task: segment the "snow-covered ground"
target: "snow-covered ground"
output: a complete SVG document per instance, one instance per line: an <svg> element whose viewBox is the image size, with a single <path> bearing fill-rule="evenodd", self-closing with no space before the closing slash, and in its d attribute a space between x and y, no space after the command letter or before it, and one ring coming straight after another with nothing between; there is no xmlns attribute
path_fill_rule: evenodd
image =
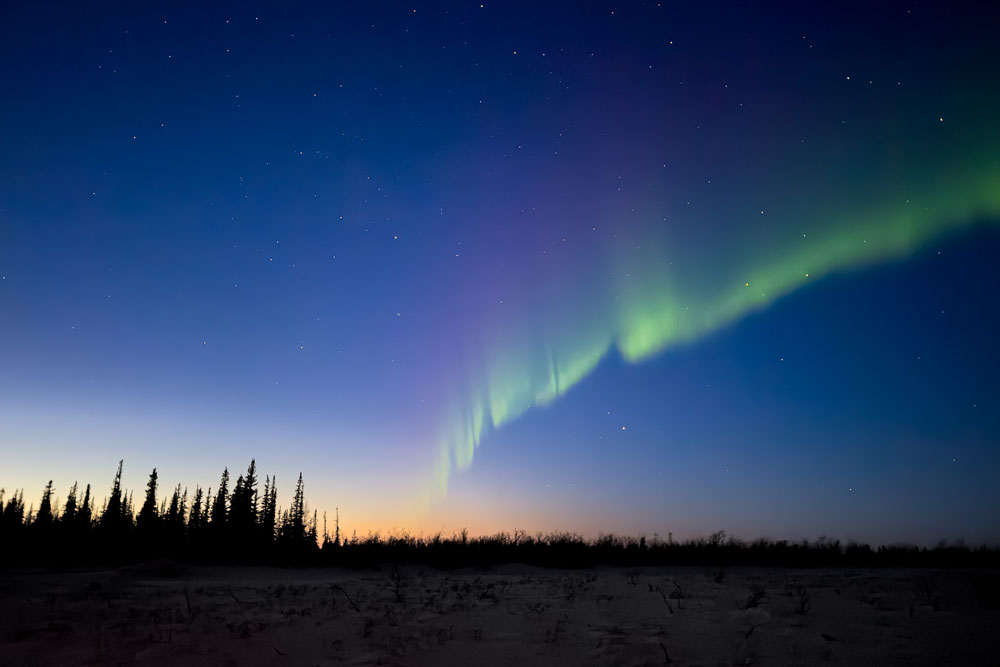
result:
<svg viewBox="0 0 1000 667"><path fill-rule="evenodd" d="M993 571L939 570L801 570L753 568L676 568L553 570L513 565L484 570L442 571L414 566L363 571L193 567L159 564L85 573L0 572L0 664L13 666L98 664L117 665L505 665L528 664L577 665L813 665L959 665L1000 664L1000 573Z"/></svg>

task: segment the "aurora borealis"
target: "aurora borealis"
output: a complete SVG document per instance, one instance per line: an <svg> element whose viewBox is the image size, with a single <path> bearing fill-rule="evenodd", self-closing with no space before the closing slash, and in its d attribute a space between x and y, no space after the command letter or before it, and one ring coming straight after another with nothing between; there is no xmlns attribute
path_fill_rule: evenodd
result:
<svg viewBox="0 0 1000 667"><path fill-rule="evenodd" d="M1000 470L998 355L990 335L1000 320L990 269L1000 245L1000 54L988 9L972 4L727 7L652 2L537 5L478 2L315 7L126 5L52 12L22 4L3 9L0 69L6 100L0 137L0 451L4 484L35 490L54 477L58 490L81 478L101 489L124 457L127 484L137 489L149 468L190 487L253 456L288 485L300 469L320 511L336 506L357 530L505 529L701 533L910 540L995 539L1000 497L990 481Z"/></svg>
<svg viewBox="0 0 1000 667"><path fill-rule="evenodd" d="M534 406L546 405L584 379L613 346L625 360L635 363L650 358L669 345L693 341L797 288L810 279L819 279L834 271L905 256L935 236L967 224L1000 215L1000 175L988 174L978 191L964 193L973 203L951 200L944 192L916 202L928 201L920 212L887 208L866 213L846 214L844 223L802 235L803 240L810 236L814 241L778 245L773 258L758 265L748 258L732 258L733 264L743 268L744 284L739 284L740 274L725 272L723 281L688 266L695 278L685 279L685 270L668 268L669 242L654 247L652 262L635 261L620 272L628 277L634 272L637 286L626 284L621 292L607 298L601 313L578 318L556 306L554 312L531 321L530 329L543 335L523 334L523 344L489 359L481 383L471 383L479 390L460 413L460 422L448 443L438 475L444 486L453 459L460 469L468 466L488 424L496 429ZM584 329L584 333L567 331L558 324L563 318ZM687 282L693 289L689 292L676 292L671 285Z"/></svg>

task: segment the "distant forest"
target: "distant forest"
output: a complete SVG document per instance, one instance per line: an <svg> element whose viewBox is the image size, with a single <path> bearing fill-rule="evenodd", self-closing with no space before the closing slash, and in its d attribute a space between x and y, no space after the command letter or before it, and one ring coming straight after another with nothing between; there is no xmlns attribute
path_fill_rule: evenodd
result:
<svg viewBox="0 0 1000 667"><path fill-rule="evenodd" d="M215 491L197 486L192 495L178 485L160 498L157 470L152 470L137 512L132 494L121 487L122 461L118 466L109 495L98 509L89 483L82 492L74 482L61 508L55 506L52 480L45 487L36 511L33 504L26 509L23 489L9 495L0 488L0 564L8 566L88 567L118 565L153 560L214 564L262 564L296 566L378 567L382 563L418 563L441 567L484 566L506 563L521 563L552 567L676 565L734 566L753 565L821 567L1000 567L1000 550L995 546L939 545L931 549L906 545L872 546L828 540L792 542L762 539L746 541L718 532L706 538L682 541L604 535L590 540L573 533L530 534L520 531L470 538L465 530L452 536L371 535L344 537L337 516L330 534L325 517L307 513L301 472L289 508L278 508L276 479L266 476L261 490L254 459L233 484L226 468Z"/></svg>

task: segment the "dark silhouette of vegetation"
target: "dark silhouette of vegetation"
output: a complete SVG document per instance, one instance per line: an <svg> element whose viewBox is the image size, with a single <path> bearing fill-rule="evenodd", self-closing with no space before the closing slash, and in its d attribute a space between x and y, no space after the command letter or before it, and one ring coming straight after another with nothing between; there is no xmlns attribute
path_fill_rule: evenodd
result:
<svg viewBox="0 0 1000 667"><path fill-rule="evenodd" d="M589 540L573 533L530 534L520 531L471 538L466 531L450 536L417 537L407 534L343 538L337 510L332 537L328 532L325 513L320 535L317 512L308 513L302 475L297 479L290 508L278 508L276 478L267 474L260 494L255 460L251 460L246 472L238 476L231 489L228 467L224 470L215 494L196 485L189 505L187 489L178 484L158 502L159 479L155 467L150 474L139 513L133 510L132 494L121 487L123 461L119 462L108 497L97 511L89 483L80 500L77 482L72 483L61 511L56 505L52 480L44 487L37 511L25 505L23 489L0 497L0 565L116 565L150 559L168 559L196 563L375 566L385 563L418 563L441 567L480 566L514 562L555 567L586 567L598 565L699 565L711 567L716 582L724 580L727 566L856 567L1000 567L1000 548L942 544L930 549L906 545L872 546L828 540L793 542L761 539L747 542L718 531L706 538L683 541L623 537L608 535ZM809 594L802 590L799 613L809 613ZM682 601L680 588L668 596L660 590L669 607L668 597ZM757 600L751 595L745 606L754 607Z"/></svg>
<svg viewBox="0 0 1000 667"><path fill-rule="evenodd" d="M158 526L158 519L156 503L157 477L156 467L151 472L148 482L144 502L136 519L136 529L141 534L147 533L151 534L155 532Z"/></svg>
<svg viewBox="0 0 1000 667"><path fill-rule="evenodd" d="M54 517L51 509L51 505L53 486L53 482L51 479L44 489L38 512L35 517L33 523L34 529L38 531L47 530L51 527L54 521Z"/></svg>
<svg viewBox="0 0 1000 667"><path fill-rule="evenodd" d="M156 468L150 472L139 513L134 512L131 494L122 488L123 461L119 461L110 491L102 507L95 512L89 483L80 501L76 481L71 487L61 512L53 506L54 489L52 480L46 485L37 511L25 507L23 489L8 496L0 488L0 541L6 548L0 551L0 564L45 564L61 566L107 564L113 565L158 558L211 563L279 563L312 562L320 551L314 523L306 520L304 485L300 474L291 509L280 512L281 519L278 523L277 488L273 477L267 476L262 501L258 497L256 462L252 459L246 473L239 475L231 492L229 470L224 470L216 494L197 486L189 506L188 491L177 484L167 497L158 498L159 480Z"/></svg>

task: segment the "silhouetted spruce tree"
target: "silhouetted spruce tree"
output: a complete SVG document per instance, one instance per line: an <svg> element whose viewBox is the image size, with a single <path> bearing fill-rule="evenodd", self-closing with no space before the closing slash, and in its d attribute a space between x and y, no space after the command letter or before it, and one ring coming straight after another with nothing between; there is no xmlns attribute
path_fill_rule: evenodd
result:
<svg viewBox="0 0 1000 667"><path fill-rule="evenodd" d="M257 515L257 484L255 460L251 459L246 475L239 475L230 500L229 517L229 532L234 550L243 561L253 560L257 554L253 545L258 536Z"/></svg>
<svg viewBox="0 0 1000 667"><path fill-rule="evenodd" d="M247 547L244 543L247 515L245 504L247 494L244 488L244 478L241 473L237 479L230 497L227 531L227 548L230 553L241 559L247 553Z"/></svg>
<svg viewBox="0 0 1000 667"><path fill-rule="evenodd" d="M92 520L92 514L93 512L90 485L88 482L85 491L84 499L77 514L77 525L84 529L90 529Z"/></svg>
<svg viewBox="0 0 1000 667"><path fill-rule="evenodd" d="M68 493L62 514L60 518L60 524L68 528L76 526L77 516L77 493L78 485L75 481Z"/></svg>
<svg viewBox="0 0 1000 667"><path fill-rule="evenodd" d="M281 510L277 512L279 516L278 523L278 541L282 546L286 546L293 542L293 538L292 529L290 523L288 510Z"/></svg>
<svg viewBox="0 0 1000 667"><path fill-rule="evenodd" d="M233 493L230 508L230 518L233 525L242 530L246 530L257 522L257 499L255 461L252 459L246 475L240 475Z"/></svg>
<svg viewBox="0 0 1000 667"><path fill-rule="evenodd" d="M32 513L29 509L29 520L31 528L29 539L34 539L26 545L25 553L33 560L47 559L53 555L54 539L54 516L52 511L53 497L53 483L51 479L44 489L38 512L32 518Z"/></svg>
<svg viewBox="0 0 1000 667"><path fill-rule="evenodd" d="M147 482L145 498L136 520L136 528L140 532L142 539L150 539L154 534L156 530L158 515L156 500L157 482L157 471L154 467Z"/></svg>
<svg viewBox="0 0 1000 667"><path fill-rule="evenodd" d="M164 541L163 551L173 556L179 554L185 533L184 520L184 506L185 500L181 498L180 484L178 484L172 492L169 504L160 519L160 533Z"/></svg>
<svg viewBox="0 0 1000 667"><path fill-rule="evenodd" d="M178 484L173 491L171 496L169 505L164 513L161 515L166 523L170 526L175 526L178 521L178 514L180 510L180 484Z"/></svg>
<svg viewBox="0 0 1000 667"><path fill-rule="evenodd" d="M177 519L177 521L183 529L187 512L188 488L185 486L180 498ZM178 484L178 488L180 488L180 484Z"/></svg>
<svg viewBox="0 0 1000 667"><path fill-rule="evenodd" d="M104 503L98 523L99 530L95 538L95 556L98 560L111 563L120 562L130 556L128 534L133 526L130 496L123 491L121 481L123 463L120 459L111 491Z"/></svg>
<svg viewBox="0 0 1000 667"><path fill-rule="evenodd" d="M228 522L231 528L236 528L243 522L244 506L243 508L245 492L243 488L244 480L242 474L238 476L229 500L229 507Z"/></svg>
<svg viewBox="0 0 1000 667"><path fill-rule="evenodd" d="M261 510L260 523L261 532L266 543L270 544L275 540L277 524L276 523L276 477L266 477L263 502L263 506Z"/></svg>
<svg viewBox="0 0 1000 667"><path fill-rule="evenodd" d="M102 528L114 531L120 530L122 526L122 520L124 513L124 509L121 485L121 480L123 460L120 460L113 484L111 492L107 500L100 519L100 524Z"/></svg>
<svg viewBox="0 0 1000 667"><path fill-rule="evenodd" d="M193 538L199 534L201 529L203 493L200 485L196 485L195 493L193 498L187 526L189 536Z"/></svg>
<svg viewBox="0 0 1000 667"><path fill-rule="evenodd" d="M211 509L210 525L217 534L221 533L225 527L227 519L227 500L229 476L228 468L225 468L220 481L220 485Z"/></svg>
<svg viewBox="0 0 1000 667"><path fill-rule="evenodd" d="M257 491L258 481L256 469L255 459L252 458L244 478L244 487L246 494L245 506L247 515L247 522L248 526L252 526L256 524L258 519L258 502Z"/></svg>
<svg viewBox="0 0 1000 667"><path fill-rule="evenodd" d="M289 511L289 518L291 535L295 541L303 541L305 537L305 518L304 495L304 486L301 471L300 473L293 497L293 501Z"/></svg>
<svg viewBox="0 0 1000 667"><path fill-rule="evenodd" d="M45 487L38 512L34 519L33 524L39 529L48 529L54 523L54 519L51 507L52 501L53 482L51 479Z"/></svg>
<svg viewBox="0 0 1000 667"><path fill-rule="evenodd" d="M201 520L200 522L203 529L207 530L209 523L212 494L212 488L208 487L203 504Z"/></svg>
<svg viewBox="0 0 1000 667"><path fill-rule="evenodd" d="M11 498L3 508L2 521L6 531L8 531L12 534L17 532L24 525L25 517L23 494L23 489L19 492L15 491Z"/></svg>
<svg viewBox="0 0 1000 667"><path fill-rule="evenodd" d="M266 475L265 480L262 497L262 501L258 518L258 525L263 527L264 520L268 505L270 490L270 477Z"/></svg>
<svg viewBox="0 0 1000 667"><path fill-rule="evenodd" d="M224 560L231 551L231 546L228 541L229 534L228 525L228 493L229 477L228 468L225 468L220 481L220 485L211 504L210 517L208 521L205 536L206 541L205 552L208 559L215 561Z"/></svg>
<svg viewBox="0 0 1000 667"><path fill-rule="evenodd" d="M133 501L133 492L129 491L127 495L123 506L122 521L124 525L128 528L134 527L135 515Z"/></svg>
<svg viewBox="0 0 1000 667"><path fill-rule="evenodd" d="M306 537L307 544L311 547L314 547L318 545L318 534L317 515L317 511L314 510L312 518Z"/></svg>
<svg viewBox="0 0 1000 667"><path fill-rule="evenodd" d="M294 557L301 554L308 545L308 536L311 531L307 531L304 496L304 487L301 472L296 485L291 507L287 512L283 512L280 532L282 549L286 557Z"/></svg>
<svg viewBox="0 0 1000 667"><path fill-rule="evenodd" d="M331 537L327 529L327 521L326 512L324 512L323 531L323 540L320 548L322 552L328 556L334 555L340 546L339 539L339 509L337 507L335 517L335 537Z"/></svg>

